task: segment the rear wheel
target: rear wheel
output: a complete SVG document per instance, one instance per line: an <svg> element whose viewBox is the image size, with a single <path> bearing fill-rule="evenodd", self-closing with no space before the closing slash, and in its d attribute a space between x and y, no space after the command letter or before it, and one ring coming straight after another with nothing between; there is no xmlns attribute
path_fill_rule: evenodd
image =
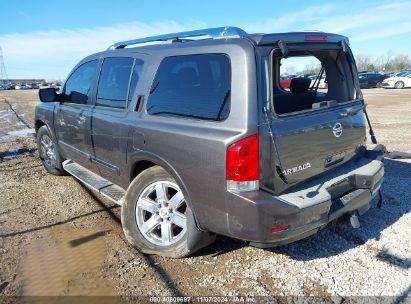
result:
<svg viewBox="0 0 411 304"><path fill-rule="evenodd" d="M50 173L54 175L64 175L65 171L62 168L62 160L60 155L59 155L57 146L53 139L53 138L47 127L48 126L41 126L37 132L37 142L39 154L41 160L46 170Z"/></svg>
<svg viewBox="0 0 411 304"><path fill-rule="evenodd" d="M396 89L400 89L404 88L404 82L400 81L397 81L394 86Z"/></svg>
<svg viewBox="0 0 411 304"><path fill-rule="evenodd" d="M162 168L157 165L146 170L136 177L128 189L127 194L122 207L122 223L125 234L129 242L141 252L151 254L156 254L168 257L178 258L186 256L194 252L197 248L196 244L189 244L188 238L190 234L203 234L195 227L194 218L192 212L187 203L183 193L173 178ZM196 238L199 242L201 238Z"/></svg>

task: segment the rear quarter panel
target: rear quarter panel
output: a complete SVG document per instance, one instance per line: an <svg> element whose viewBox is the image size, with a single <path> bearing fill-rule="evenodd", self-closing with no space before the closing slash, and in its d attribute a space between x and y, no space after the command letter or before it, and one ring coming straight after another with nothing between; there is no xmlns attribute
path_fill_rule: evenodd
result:
<svg viewBox="0 0 411 304"><path fill-rule="evenodd" d="M142 111L129 114L135 116L135 123L131 130L127 157L130 168L137 161L150 156L158 161L152 162L162 164L176 179L183 191L189 204L195 213L199 226L208 230L218 233L227 234L228 226L228 213L226 199L226 181L225 177L226 163L225 159L227 146L241 138L257 133L257 97L256 66L253 46L249 41L231 39L225 43L217 42L197 42L195 47L175 48L166 52L160 52L151 56L150 69L141 80L145 84L144 92L145 100L149 99L149 90L159 64L164 57L178 55L213 53L223 53L230 57L232 71L231 94L231 104L230 115L225 121L217 122L192 119L149 115L144 104Z"/></svg>

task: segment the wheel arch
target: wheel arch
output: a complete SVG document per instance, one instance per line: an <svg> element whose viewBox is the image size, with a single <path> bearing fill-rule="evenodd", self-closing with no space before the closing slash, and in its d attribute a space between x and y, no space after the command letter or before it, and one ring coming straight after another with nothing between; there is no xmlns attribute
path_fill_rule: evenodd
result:
<svg viewBox="0 0 411 304"><path fill-rule="evenodd" d="M133 155L128 162L131 164L129 174L130 177L129 184L131 184L134 178L145 170L153 166L159 166L163 168L166 172L172 176L182 191L186 200L186 201L193 213L197 227L200 228L198 219L196 213L196 209L194 205L191 200L190 194L182 178L181 177L171 164L164 159L150 152L144 151ZM127 191L126 193L125 199L127 199Z"/></svg>
<svg viewBox="0 0 411 304"><path fill-rule="evenodd" d="M46 125L46 123L40 119L37 119L35 122L35 130L36 134L37 132L42 126Z"/></svg>

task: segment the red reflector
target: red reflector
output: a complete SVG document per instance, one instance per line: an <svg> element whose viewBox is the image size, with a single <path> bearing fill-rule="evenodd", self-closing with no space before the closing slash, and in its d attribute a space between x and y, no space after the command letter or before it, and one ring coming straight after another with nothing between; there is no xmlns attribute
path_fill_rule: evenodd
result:
<svg viewBox="0 0 411 304"><path fill-rule="evenodd" d="M229 146L227 150L226 161L226 179L232 181L238 182L253 181L259 180L259 141L257 134L243 139Z"/></svg>
<svg viewBox="0 0 411 304"><path fill-rule="evenodd" d="M271 229L272 233L275 233L283 231L288 229L288 226L279 226L275 227Z"/></svg>
<svg viewBox="0 0 411 304"><path fill-rule="evenodd" d="M306 35L304 38L305 41L327 41L328 37L325 35Z"/></svg>

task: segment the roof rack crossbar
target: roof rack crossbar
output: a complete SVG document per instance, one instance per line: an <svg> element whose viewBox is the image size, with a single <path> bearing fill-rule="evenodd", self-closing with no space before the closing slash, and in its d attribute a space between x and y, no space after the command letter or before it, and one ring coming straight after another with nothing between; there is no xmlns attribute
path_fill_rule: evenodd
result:
<svg viewBox="0 0 411 304"><path fill-rule="evenodd" d="M125 48L126 46L146 43L153 42L169 41L169 40L193 37L209 36L213 39L229 38L238 37L244 37L248 34L240 28L236 27L225 26L227 27L221 27L190 31L174 33L148 37L119 42L115 43L107 49L110 50Z"/></svg>

